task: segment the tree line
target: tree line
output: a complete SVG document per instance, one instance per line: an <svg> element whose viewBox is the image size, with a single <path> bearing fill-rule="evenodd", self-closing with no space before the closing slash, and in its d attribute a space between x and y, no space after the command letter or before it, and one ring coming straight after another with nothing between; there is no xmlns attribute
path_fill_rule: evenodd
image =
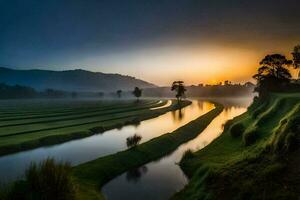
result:
<svg viewBox="0 0 300 200"><path fill-rule="evenodd" d="M292 79L292 76L290 70L291 67L299 71L300 67L300 45L296 45L291 53L293 58L291 60L287 59L285 55L279 54L273 54L267 55L259 62L260 66L257 72L253 77L257 82L255 89L256 92L258 92L260 97L268 96L270 92L296 92L300 91L300 87L299 80L300 72L296 79Z"/></svg>

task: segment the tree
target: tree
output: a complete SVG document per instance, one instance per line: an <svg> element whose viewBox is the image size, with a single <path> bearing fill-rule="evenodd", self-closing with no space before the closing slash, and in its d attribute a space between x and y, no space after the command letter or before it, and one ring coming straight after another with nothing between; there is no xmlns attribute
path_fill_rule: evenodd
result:
<svg viewBox="0 0 300 200"><path fill-rule="evenodd" d="M289 82L291 77L291 75L287 67L291 65L292 61L287 59L284 55L277 54L273 54L271 55L267 55L259 64L262 66L258 69L258 73L253 76L253 78L257 80L257 86L254 91L256 91L263 95L265 92L265 94L271 91L275 91L281 88L284 84Z"/></svg>
<svg viewBox="0 0 300 200"><path fill-rule="evenodd" d="M300 45L296 45L294 48L293 53L292 51L293 59L293 65L295 69L300 69ZM299 71L298 78L300 78L300 73Z"/></svg>
<svg viewBox="0 0 300 200"><path fill-rule="evenodd" d="M118 98L121 98L122 92L122 90L117 90L117 94Z"/></svg>
<svg viewBox="0 0 300 200"><path fill-rule="evenodd" d="M78 95L77 92L72 92L71 95L72 98L77 98Z"/></svg>
<svg viewBox="0 0 300 200"><path fill-rule="evenodd" d="M142 93L142 89L141 89L137 87L136 86L133 92L133 94L137 99L137 101L139 101L139 97L141 97Z"/></svg>
<svg viewBox="0 0 300 200"><path fill-rule="evenodd" d="M176 91L176 96L178 104L179 104L184 96L186 90L184 85L183 83L185 82L181 81L174 81L171 88L172 91Z"/></svg>
<svg viewBox="0 0 300 200"><path fill-rule="evenodd" d="M126 139L126 143L128 148L134 147L138 145L142 138L140 135L134 134L136 135L131 136Z"/></svg>
<svg viewBox="0 0 300 200"><path fill-rule="evenodd" d="M280 54L273 54L271 55L267 55L260 63L260 65L262 65L259 69L259 74L264 74L270 76L274 76L275 78L282 79L288 79L292 77L286 69L286 67L290 66L292 63L292 61L291 60L287 60L285 56Z"/></svg>
<svg viewBox="0 0 300 200"><path fill-rule="evenodd" d="M104 94L103 92L98 92L98 96L101 98L103 98Z"/></svg>

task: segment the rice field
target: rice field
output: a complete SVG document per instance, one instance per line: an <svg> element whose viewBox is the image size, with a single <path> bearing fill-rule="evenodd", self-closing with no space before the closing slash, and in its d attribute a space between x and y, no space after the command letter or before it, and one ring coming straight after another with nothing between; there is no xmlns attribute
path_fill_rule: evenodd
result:
<svg viewBox="0 0 300 200"><path fill-rule="evenodd" d="M151 99L147 100L142 100L138 102L134 100L126 100L122 101L114 100L107 101L91 100L35 100L13 101L0 101L0 154L4 154L34 147L57 143L71 139L82 137L101 132L108 129L119 127L129 123L138 122L141 117L155 112L154 108L163 106L167 104L167 100L158 100Z"/></svg>

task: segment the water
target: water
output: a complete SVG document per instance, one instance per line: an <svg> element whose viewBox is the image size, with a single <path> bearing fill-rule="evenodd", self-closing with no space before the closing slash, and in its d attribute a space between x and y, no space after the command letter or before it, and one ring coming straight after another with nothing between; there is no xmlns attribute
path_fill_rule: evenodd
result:
<svg viewBox="0 0 300 200"><path fill-rule="evenodd" d="M225 107L224 111L212 121L208 127L196 138L182 145L170 155L166 156L160 160L149 163L137 169L131 170L114 179L103 187L102 191L108 200L130 199L133 200L164 200L170 198L173 194L182 189L187 184L188 180L177 164L186 150L190 149L194 151L199 150L210 143L222 133L225 122L230 119L245 112L252 99L240 98L242 99L224 99L221 102Z"/></svg>
<svg viewBox="0 0 300 200"><path fill-rule="evenodd" d="M134 126L132 125L126 126L120 129L115 129L107 131L101 134L94 135L86 138L75 140L52 146L38 148L9 155L0 157L0 182L7 182L21 178L24 174L25 170L31 162L44 160L48 157L52 157L60 161L67 161L74 165L86 162L97 158L103 156L118 152L127 148L126 143L126 138L135 134L142 136L141 143L153 138L169 132L171 132L183 125L214 108L213 104L202 100L193 100L191 105L179 111L170 112L155 118L143 121L139 124Z"/></svg>

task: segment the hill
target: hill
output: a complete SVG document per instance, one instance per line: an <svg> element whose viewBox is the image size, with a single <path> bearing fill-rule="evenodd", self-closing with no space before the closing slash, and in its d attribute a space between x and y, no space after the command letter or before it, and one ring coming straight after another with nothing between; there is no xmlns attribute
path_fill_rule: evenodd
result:
<svg viewBox="0 0 300 200"><path fill-rule="evenodd" d="M296 199L300 196L300 179L299 175L300 151L299 145L300 139L300 93L289 93L283 94L275 93L266 99L255 99L252 105L249 107L247 112L226 123L223 134L212 143L205 148L197 152L190 152L185 155L181 161L180 166L190 178L189 184L180 192L175 195L171 200L214 199Z"/></svg>
<svg viewBox="0 0 300 200"><path fill-rule="evenodd" d="M107 92L119 90L131 90L135 87L146 88L156 87L155 85L139 79L130 76L126 76L118 74L109 74L98 72L92 72L79 69L74 70L62 71L36 70L18 70L0 67L0 82L5 83L11 85L22 85L31 87L38 90L44 90L48 88L57 90L70 91L85 91L94 92L103 91Z"/></svg>

